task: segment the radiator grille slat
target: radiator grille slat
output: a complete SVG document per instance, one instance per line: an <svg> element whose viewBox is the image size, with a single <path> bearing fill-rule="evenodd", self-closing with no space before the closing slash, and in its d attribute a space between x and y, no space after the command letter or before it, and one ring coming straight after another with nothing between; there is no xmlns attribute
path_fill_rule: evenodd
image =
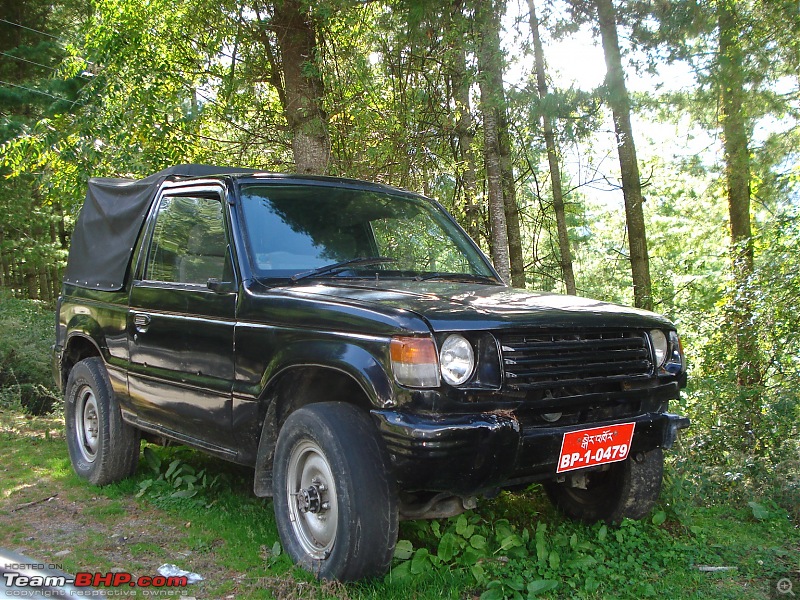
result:
<svg viewBox="0 0 800 600"><path fill-rule="evenodd" d="M507 386L512 389L543 389L603 382L620 381L648 377L653 369L649 347L644 333L639 331L615 330L596 332L545 332L505 334L500 336L503 367Z"/></svg>

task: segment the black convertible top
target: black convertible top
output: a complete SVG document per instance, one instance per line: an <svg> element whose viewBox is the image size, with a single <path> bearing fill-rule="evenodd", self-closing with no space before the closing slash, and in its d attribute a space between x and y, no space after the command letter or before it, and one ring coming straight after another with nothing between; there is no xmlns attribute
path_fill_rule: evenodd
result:
<svg viewBox="0 0 800 600"><path fill-rule="evenodd" d="M115 291L123 288L133 249L150 207L161 184L169 177L200 177L229 174L249 174L259 172L252 169L222 167L207 165L184 164L168 168L140 180L108 178L90 178L85 202L80 212L72 238L64 281L82 287L108 291Z"/></svg>

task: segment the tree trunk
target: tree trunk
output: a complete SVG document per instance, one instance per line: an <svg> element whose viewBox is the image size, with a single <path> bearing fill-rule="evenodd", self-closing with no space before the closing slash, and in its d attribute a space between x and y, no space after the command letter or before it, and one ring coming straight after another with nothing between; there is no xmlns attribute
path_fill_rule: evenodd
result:
<svg viewBox="0 0 800 600"><path fill-rule="evenodd" d="M482 79L486 79L491 89L491 104L495 114L503 196L503 204L506 222L511 284L516 287L525 288L524 258L522 250L519 210L517 204L506 102L503 81L504 67L500 40L501 18L505 2L501 0L481 0L479 11L485 12L482 19L483 31L481 43L481 53L485 59L481 68Z"/></svg>
<svg viewBox="0 0 800 600"><path fill-rule="evenodd" d="M737 275L748 277L753 272L753 248L750 215L750 170L747 129L743 109L744 85L742 71L742 56L737 37L736 19L732 11L733 0L720 0L718 4L721 99L721 113L720 117L723 133L726 181L735 271Z"/></svg>
<svg viewBox="0 0 800 600"><path fill-rule="evenodd" d="M542 111L541 121L544 134L550 172L554 211L556 218L562 276L568 294L573 295L577 293L565 212L558 151L556 147L554 131L552 119ZM530 16L530 26L533 38L534 57L538 94L540 101L544 101L548 93L543 50L539 30L539 22L536 14L534 0L528 0Z"/></svg>
<svg viewBox="0 0 800 600"><path fill-rule="evenodd" d="M719 43L719 77L721 96L721 120L724 148L726 188L728 198L733 271L735 287L733 314L733 324L736 341L736 353L737 383L741 390L735 418L741 425L745 449L754 443L752 432L760 422L761 402L758 387L761 382L761 363L756 332L753 326L753 305L748 288L754 267L754 257L750 211L750 182L751 176L746 118L743 107L744 90L742 50L738 40L741 30L737 22L735 0L719 0L717 4Z"/></svg>
<svg viewBox="0 0 800 600"><path fill-rule="evenodd" d="M498 133L503 189L503 196L508 234L510 269L511 282L514 287L525 288L525 263L522 248L522 241L519 212L516 196L516 184L513 171L513 164L511 152L511 144L507 114L504 103L503 109L498 113ZM500 85L502 85L502 77L500 77Z"/></svg>
<svg viewBox="0 0 800 600"><path fill-rule="evenodd" d="M18 298L26 298L26 281L24 275L23 266L18 256L12 258L11 266L12 280L14 296Z"/></svg>
<svg viewBox="0 0 800 600"><path fill-rule="evenodd" d="M328 127L328 116L322 106L324 88L317 58L318 47L316 26L304 3L299 0L277 0L274 4L271 26L277 38L280 56L283 92L282 97L284 113L292 133L292 146L297 172L301 174L323 174L327 171L331 154L331 145Z"/></svg>
<svg viewBox="0 0 800 600"><path fill-rule="evenodd" d="M511 277L508 244L508 236L503 195L502 174L501 170L496 115L494 111L490 110L483 113L484 137L484 154L487 183L488 206L490 215L491 232L492 242L491 246L492 258L494 265L502 279L508 283ZM481 83L483 98L484 94L483 88L486 84Z"/></svg>
<svg viewBox="0 0 800 600"><path fill-rule="evenodd" d="M452 83L456 117L455 128L459 154L459 171L464 198L467 233L477 242L479 242L480 230L479 223L480 213L477 199L478 195L476 173L476 159L474 150L472 146L474 135L473 131L474 123L471 110L470 93L471 80L467 75L466 54L462 41L453 51L453 66ZM454 10L462 10L459 2L454 4Z"/></svg>
<svg viewBox="0 0 800 600"><path fill-rule="evenodd" d="M607 79L608 95L613 114L625 205L635 306L652 311L653 305L648 253L644 219L640 177L630 117L630 101L625 82L617 31L616 14L611 0L595 0L599 25L607 70Z"/></svg>
<svg viewBox="0 0 800 600"><path fill-rule="evenodd" d="M48 270L42 265L40 265L37 270L39 285L39 298L50 304L53 301L52 286L50 279Z"/></svg>
<svg viewBox="0 0 800 600"><path fill-rule="evenodd" d="M38 271L32 263L27 262L25 266L25 272L24 276L25 286L27 293L26 298L33 300L39 300L39 292Z"/></svg>
<svg viewBox="0 0 800 600"><path fill-rule="evenodd" d="M0 288L5 288L10 282L10 276L7 258L4 250L5 234L4 228L0 225Z"/></svg>
<svg viewBox="0 0 800 600"><path fill-rule="evenodd" d="M495 38L499 39L499 18L494 0L480 1L478 21L481 27L480 43L478 52L479 82L484 134L484 156L487 184L488 205L491 223L492 251L492 259L495 267L502 279L508 283L511 279L507 224L503 194L503 187L497 113L497 107L500 102L498 96L502 94L502 89L498 90L494 83L492 74L501 70L499 46L493 43Z"/></svg>

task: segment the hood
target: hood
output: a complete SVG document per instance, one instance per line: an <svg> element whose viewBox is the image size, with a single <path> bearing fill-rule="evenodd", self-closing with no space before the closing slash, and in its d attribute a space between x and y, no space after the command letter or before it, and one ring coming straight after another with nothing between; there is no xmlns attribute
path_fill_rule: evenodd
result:
<svg viewBox="0 0 800 600"><path fill-rule="evenodd" d="M674 328L670 321L662 316L648 311L576 296L526 291L504 286L454 282L416 281L408 279L379 281L328 280L307 285L286 286L282 291L290 295L312 296L367 307L373 310L387 309L412 311L427 321L435 332L537 327L558 328Z"/></svg>

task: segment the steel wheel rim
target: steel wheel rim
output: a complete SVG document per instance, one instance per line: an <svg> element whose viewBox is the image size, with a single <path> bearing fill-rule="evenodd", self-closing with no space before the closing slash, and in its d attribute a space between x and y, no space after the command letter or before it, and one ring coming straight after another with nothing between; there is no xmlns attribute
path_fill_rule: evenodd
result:
<svg viewBox="0 0 800 600"><path fill-rule="evenodd" d="M91 463L96 459L99 442L99 412L96 397L90 387L85 386L79 390L74 418L76 434L79 449L84 460Z"/></svg>
<svg viewBox="0 0 800 600"><path fill-rule="evenodd" d="M335 483L329 463L317 444L310 440L304 440L295 446L289 458L286 487L290 521L295 538L300 544L305 553L314 559L321 560L329 556L334 546L338 524L338 508ZM309 503L309 496L313 497Z"/></svg>

